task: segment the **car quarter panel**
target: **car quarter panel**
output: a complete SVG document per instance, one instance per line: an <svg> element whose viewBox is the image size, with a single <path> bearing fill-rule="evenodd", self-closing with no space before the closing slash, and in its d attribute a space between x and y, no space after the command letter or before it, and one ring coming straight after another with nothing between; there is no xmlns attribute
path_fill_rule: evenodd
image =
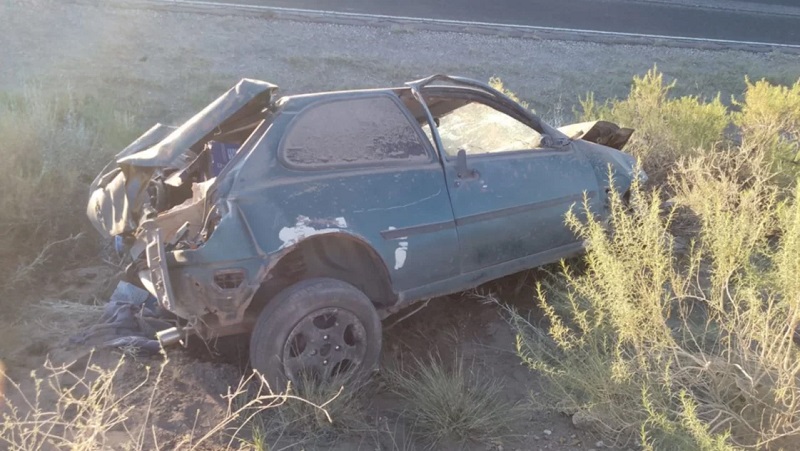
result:
<svg viewBox="0 0 800 451"><path fill-rule="evenodd" d="M314 127L313 123L303 123L303 113L319 104L343 101L341 110L328 108L335 114L358 119L360 113L347 110L352 105L344 102L362 96L394 96L391 91L359 94L326 95L316 101L312 99L288 103L273 121L273 129L251 154L244 160L229 197L240 209L260 247L270 256L276 256L307 238L323 234L344 233L357 237L376 251L388 271L393 290L398 292L458 275L458 237L442 168L433 150L415 123L411 129L416 134L423 153L421 157L400 161L357 162L303 166L287 161L281 149L285 136L292 127ZM333 136L328 142L326 152L332 155L350 150L346 147L359 145L358 138L347 144ZM387 106L399 109L401 114L386 117L413 121L395 96ZM378 146L390 146L398 144L389 139L378 141Z"/></svg>

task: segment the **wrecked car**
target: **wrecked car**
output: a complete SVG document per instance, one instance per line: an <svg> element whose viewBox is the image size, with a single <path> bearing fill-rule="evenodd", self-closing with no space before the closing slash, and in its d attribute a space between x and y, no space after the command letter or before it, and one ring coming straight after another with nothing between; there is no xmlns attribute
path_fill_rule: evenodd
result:
<svg viewBox="0 0 800 451"><path fill-rule="evenodd" d="M488 281L580 253L584 246L564 223L564 215L574 204L586 201L594 215L606 215L610 184L625 193L636 176L634 159L620 151L633 131L604 121L576 124L557 129L488 84L460 77L435 75L400 87L305 94L276 97L276 85L246 78L179 127L156 125L123 150L92 183L87 212L92 224L106 237L115 239L121 251L130 258L129 275L157 298L161 306L183 320L180 327L161 332L164 345L192 333L207 338L250 332L250 361L276 388L309 375L323 380L343 373L363 374L376 368L381 348L381 320L416 301L470 289Z"/></svg>

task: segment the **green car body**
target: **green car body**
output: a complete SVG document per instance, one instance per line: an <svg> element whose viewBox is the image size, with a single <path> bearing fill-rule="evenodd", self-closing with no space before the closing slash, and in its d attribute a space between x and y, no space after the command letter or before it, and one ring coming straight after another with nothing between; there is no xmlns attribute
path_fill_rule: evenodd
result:
<svg viewBox="0 0 800 451"><path fill-rule="evenodd" d="M634 159L612 147L622 148L632 131L606 123L587 123L556 129L488 85L459 77L434 76L395 88L316 93L274 99L275 85L246 79L179 128L156 126L117 157L92 185L88 215L102 235L119 238L131 260L130 273L158 298L162 306L187 321L198 334L208 337L249 331L264 306L280 291L304 279L323 277L343 280L365 293L383 318L416 301L469 289L512 273L550 263L583 251L583 246L564 223L565 212L586 200L594 214L605 215L610 173L623 193L635 178ZM236 146L236 155L213 177L205 162L209 141L226 141ZM514 140L501 150L492 144L507 138L490 136L509 127L536 145L516 149ZM455 149L463 136L480 142L480 150ZM489 116L454 116L454 112L489 110ZM486 123L488 132L473 125Z"/></svg>

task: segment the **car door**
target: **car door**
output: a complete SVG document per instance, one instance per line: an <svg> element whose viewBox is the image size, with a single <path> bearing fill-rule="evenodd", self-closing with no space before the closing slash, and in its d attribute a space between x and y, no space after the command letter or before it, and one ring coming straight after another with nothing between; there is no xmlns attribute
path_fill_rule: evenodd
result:
<svg viewBox="0 0 800 451"><path fill-rule="evenodd" d="M598 185L595 173L587 160L570 145L559 148L549 148L542 145L542 136L528 125L501 111L501 106L475 96L460 102L450 102L458 106L450 111L440 108L436 117L437 127L444 149L444 168L459 239L461 272L466 273L520 259L551 260L579 248L575 234L565 225L565 214L573 205L581 203L585 194L596 206ZM462 149L464 153L460 166L457 155ZM436 99L425 99L436 105Z"/></svg>

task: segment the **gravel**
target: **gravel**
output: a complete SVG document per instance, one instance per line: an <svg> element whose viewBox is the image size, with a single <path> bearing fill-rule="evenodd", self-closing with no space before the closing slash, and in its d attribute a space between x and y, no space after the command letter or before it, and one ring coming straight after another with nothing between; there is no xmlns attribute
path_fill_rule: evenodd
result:
<svg viewBox="0 0 800 451"><path fill-rule="evenodd" d="M642 46L536 40L487 35L421 31L409 26L374 27L294 22L258 17L150 10L142 8L40 0L10 0L0 5L0 17L13 18L0 24L0 91L17 91L32 83L45 87L108 96L122 108L162 120L183 119L243 77L260 78L280 85L284 93L400 84L441 71L485 80L496 75L546 118L557 122L568 119L579 97L592 90L599 99L626 95L632 74L641 74L656 64L668 79L678 78L677 92L712 96L721 91L724 102L743 90L745 74L782 83L793 83L800 74L800 59L797 55Z"/></svg>
<svg viewBox="0 0 800 451"><path fill-rule="evenodd" d="M656 3L708 9L718 9L736 11L756 12L761 13L785 15L800 15L800 7L794 5L790 5L788 1L776 1L770 2L747 0L629 0L633 2L650 3Z"/></svg>

